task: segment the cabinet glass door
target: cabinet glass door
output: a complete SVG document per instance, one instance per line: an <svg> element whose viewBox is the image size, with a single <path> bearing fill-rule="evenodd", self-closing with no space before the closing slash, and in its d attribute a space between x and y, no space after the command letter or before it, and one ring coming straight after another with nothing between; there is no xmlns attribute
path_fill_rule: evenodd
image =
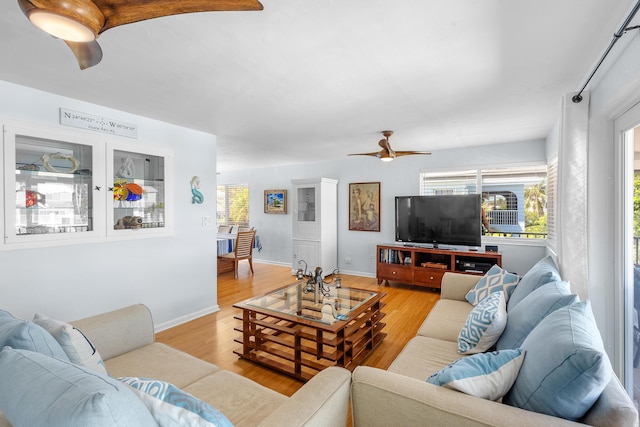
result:
<svg viewBox="0 0 640 427"><path fill-rule="evenodd" d="M165 203L166 198L165 183L165 156L147 154L121 150L113 150L113 186L109 189L113 196L113 215L111 229L116 230L164 229L166 220Z"/></svg>
<svg viewBox="0 0 640 427"><path fill-rule="evenodd" d="M94 192L97 188L94 180L95 172L94 168L95 146L90 143L83 144L73 137L66 138L62 135L51 135L52 138L44 137L36 131L5 126L5 174L6 208L5 215L6 243L15 243L86 237L96 231Z"/></svg>
<svg viewBox="0 0 640 427"><path fill-rule="evenodd" d="M315 187L306 187L302 188L298 188L297 191L298 192L297 197L297 221L307 221L314 222L316 219L316 191Z"/></svg>

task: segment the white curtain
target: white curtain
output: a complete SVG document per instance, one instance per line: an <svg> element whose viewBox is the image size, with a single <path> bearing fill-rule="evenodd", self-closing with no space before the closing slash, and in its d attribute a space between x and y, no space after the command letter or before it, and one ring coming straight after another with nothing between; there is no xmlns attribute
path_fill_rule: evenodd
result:
<svg viewBox="0 0 640 427"><path fill-rule="evenodd" d="M557 221L558 245L557 250L558 260L562 278L571 282L572 291L584 299L588 298L588 257L587 234L587 181L589 106L589 93L584 92L581 103L575 103L571 100L574 94L566 94L562 101L562 109L558 155L558 184Z"/></svg>

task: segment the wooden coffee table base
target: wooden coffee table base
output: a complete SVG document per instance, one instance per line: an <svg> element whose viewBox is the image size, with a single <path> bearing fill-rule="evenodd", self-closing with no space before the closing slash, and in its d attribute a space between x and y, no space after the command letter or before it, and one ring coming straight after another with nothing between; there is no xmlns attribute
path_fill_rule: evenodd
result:
<svg viewBox="0 0 640 427"><path fill-rule="evenodd" d="M380 301L386 294L381 292L353 313L349 320L337 322L329 325L299 317L263 311L240 303L234 306L242 309L242 317L235 317L242 322L242 328L236 328L242 335L236 342L242 344L242 349L233 352L243 358L264 365L304 381L311 379L315 374L329 366L340 366L353 371L382 341L387 334L381 332L385 325L380 321L385 315L380 311L385 304Z"/></svg>

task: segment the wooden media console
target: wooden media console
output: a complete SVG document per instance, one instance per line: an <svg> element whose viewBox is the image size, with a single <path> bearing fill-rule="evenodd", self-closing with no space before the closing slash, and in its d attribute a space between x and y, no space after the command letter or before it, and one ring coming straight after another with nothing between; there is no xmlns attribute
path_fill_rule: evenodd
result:
<svg viewBox="0 0 640 427"><path fill-rule="evenodd" d="M450 249L428 248L398 244L377 245L376 275L378 283L393 281L432 288L440 288L442 278L445 272L453 272L478 275L483 275L494 265L502 266L502 255L498 252L472 251L465 251Z"/></svg>

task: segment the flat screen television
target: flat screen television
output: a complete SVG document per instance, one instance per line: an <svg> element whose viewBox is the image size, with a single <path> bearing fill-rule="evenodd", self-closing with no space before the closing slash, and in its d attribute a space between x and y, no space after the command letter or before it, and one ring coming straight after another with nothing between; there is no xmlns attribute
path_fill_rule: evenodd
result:
<svg viewBox="0 0 640 427"><path fill-rule="evenodd" d="M431 244L435 247L443 245L480 246L482 229L481 208L481 196L477 194L467 195L416 196L395 196L395 238L397 242Z"/></svg>

